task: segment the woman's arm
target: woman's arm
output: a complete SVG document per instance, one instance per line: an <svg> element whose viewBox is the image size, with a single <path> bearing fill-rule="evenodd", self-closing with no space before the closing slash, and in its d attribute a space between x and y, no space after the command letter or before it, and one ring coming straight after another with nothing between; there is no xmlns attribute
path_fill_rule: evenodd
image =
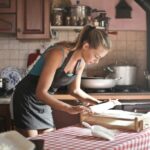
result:
<svg viewBox="0 0 150 150"><path fill-rule="evenodd" d="M61 63L62 63L63 55L61 50L55 49L57 50L52 50L48 52L45 56L45 61L42 72L41 73L36 90L36 97L40 100L54 108L63 111L67 112L71 114L75 114L79 113L83 111L91 111L87 108L82 106L72 106L59 100L55 98L55 96L48 93L48 91L50 87L52 84L56 70L60 67Z"/></svg>
<svg viewBox="0 0 150 150"><path fill-rule="evenodd" d="M85 92L80 88L81 82L82 73L85 67L85 63L82 61L81 65L79 71L78 69L77 77L74 82L72 82L69 86L69 93L73 96L80 100L82 102L84 102L92 104L100 103L102 101L100 101L95 98L91 96Z"/></svg>

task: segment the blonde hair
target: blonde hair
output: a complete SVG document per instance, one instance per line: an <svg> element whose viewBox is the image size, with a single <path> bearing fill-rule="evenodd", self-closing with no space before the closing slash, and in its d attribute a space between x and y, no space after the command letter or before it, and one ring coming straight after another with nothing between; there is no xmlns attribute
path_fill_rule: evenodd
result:
<svg viewBox="0 0 150 150"><path fill-rule="evenodd" d="M108 50L111 48L111 42L109 38L107 33L103 30L98 29L95 27L90 25L86 25L81 31L78 36L76 40L74 41L76 42L65 42L67 41L60 42L55 44L59 46L64 46L68 48L75 49L81 49L84 43L87 42L89 44L90 48L94 48L95 49L99 47L100 46L101 46Z"/></svg>

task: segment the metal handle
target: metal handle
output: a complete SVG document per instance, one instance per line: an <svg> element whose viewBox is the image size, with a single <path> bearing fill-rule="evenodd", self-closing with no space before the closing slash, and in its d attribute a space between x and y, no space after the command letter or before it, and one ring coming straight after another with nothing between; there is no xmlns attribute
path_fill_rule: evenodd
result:
<svg viewBox="0 0 150 150"><path fill-rule="evenodd" d="M108 65L107 70L113 73L115 71L110 67Z"/></svg>

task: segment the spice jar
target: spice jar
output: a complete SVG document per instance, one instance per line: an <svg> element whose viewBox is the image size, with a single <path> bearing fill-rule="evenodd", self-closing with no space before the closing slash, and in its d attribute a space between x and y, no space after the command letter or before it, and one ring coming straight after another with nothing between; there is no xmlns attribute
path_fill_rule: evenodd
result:
<svg viewBox="0 0 150 150"><path fill-rule="evenodd" d="M64 13L64 9L60 8L54 8L52 15L52 25L60 26L63 25Z"/></svg>
<svg viewBox="0 0 150 150"><path fill-rule="evenodd" d="M69 16L67 16L65 21L65 25L68 26L72 25L71 24L71 17Z"/></svg>
<svg viewBox="0 0 150 150"><path fill-rule="evenodd" d="M71 21L71 25L73 26L77 26L78 24L78 18L76 16L72 16Z"/></svg>

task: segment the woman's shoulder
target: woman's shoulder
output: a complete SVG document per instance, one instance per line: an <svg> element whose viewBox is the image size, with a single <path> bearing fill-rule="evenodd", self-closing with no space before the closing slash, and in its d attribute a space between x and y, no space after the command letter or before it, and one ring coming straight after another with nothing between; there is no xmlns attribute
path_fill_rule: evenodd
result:
<svg viewBox="0 0 150 150"><path fill-rule="evenodd" d="M67 49L64 47L54 47L52 48L45 53L45 60L48 61L53 61L53 64L54 62L59 64L59 66L60 66L68 54L69 53Z"/></svg>
<svg viewBox="0 0 150 150"><path fill-rule="evenodd" d="M46 52L45 55L47 56L51 55L50 56L54 55L58 56L62 56L62 55L64 51L64 47L53 47L49 48Z"/></svg>

